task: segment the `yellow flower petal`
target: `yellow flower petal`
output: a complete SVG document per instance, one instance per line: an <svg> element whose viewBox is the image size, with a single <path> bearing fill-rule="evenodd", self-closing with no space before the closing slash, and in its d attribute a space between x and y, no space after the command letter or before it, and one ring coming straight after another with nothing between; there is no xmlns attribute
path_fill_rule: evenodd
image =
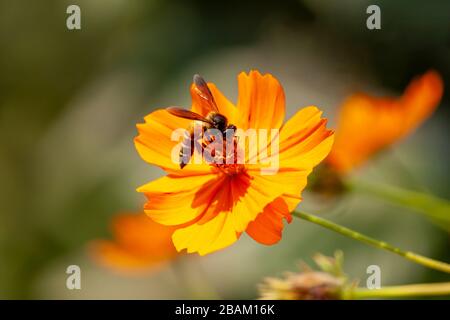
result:
<svg viewBox="0 0 450 320"><path fill-rule="evenodd" d="M222 212L204 224L199 224L195 223L185 228L182 228L176 231L172 236L173 242L177 250L180 251L186 248L188 253L198 252L200 255L204 255L228 246L235 242L239 236L234 229L232 220L230 216L227 212Z"/></svg>
<svg viewBox="0 0 450 320"><path fill-rule="evenodd" d="M251 71L248 75L243 72L238 75L238 84L239 94L237 106L239 115L236 123L237 127L245 130L249 128L256 129L266 128L267 129L275 129L280 128L283 122L285 114L285 97L283 89L278 80L269 74L262 75L257 71Z"/></svg>
<svg viewBox="0 0 450 320"><path fill-rule="evenodd" d="M178 225L186 223L195 219L204 213L209 206L210 202L216 191L222 187L224 178L218 175L204 174L205 175L182 176L169 175L151 182L139 188L138 191L144 193L149 200L144 207L144 212L157 222L166 225Z"/></svg>
<svg viewBox="0 0 450 320"><path fill-rule="evenodd" d="M172 159L172 153L175 148L180 149L179 141L172 141L171 137L173 132L178 129L188 129L192 121L177 117L164 110L157 110L145 117L145 123L136 125L140 134L135 138L135 145L138 152L143 159L149 163L154 164L170 172L182 175L202 173L207 173L211 172L211 167L204 163L196 165L187 165L182 171L178 163ZM177 156L178 151L174 152Z"/></svg>

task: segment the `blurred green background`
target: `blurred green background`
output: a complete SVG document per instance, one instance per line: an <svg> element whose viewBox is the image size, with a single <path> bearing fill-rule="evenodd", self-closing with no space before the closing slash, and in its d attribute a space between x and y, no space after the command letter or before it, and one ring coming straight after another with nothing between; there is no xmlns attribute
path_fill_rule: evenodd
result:
<svg viewBox="0 0 450 320"><path fill-rule="evenodd" d="M417 190L426 190L446 199L450 199L449 148L450 18L450 1L318 1L308 0L262 1L171 1L155 0L13 1L1 0L0 8L0 298L53 299L102 298L186 298L194 296L182 287L172 268L163 269L140 278L121 276L97 266L87 253L86 246L92 239L109 237L109 219L118 212L141 209L145 198L134 189L163 173L144 163L134 149L135 124L155 108L171 105L190 106L189 86L193 73L199 73L214 83L233 101L237 98L236 74L252 69L273 73L285 87L289 117L300 107L312 104L320 106L333 125L337 107L348 94L360 90L373 94L399 94L413 76L435 67L443 76L446 86L444 99L436 113L412 135L354 174ZM264 276L276 276L287 270L295 271L298 260L311 261L310 256L317 251L330 255L337 249L344 249L346 272L365 283L367 265L376 264L382 268L382 285L389 285L448 280L448 276L413 264L394 255L365 246L303 221L295 221L285 229L283 240L277 246L265 247L244 236L232 247L199 259L188 257L184 259L191 288L198 293L193 297L208 297L207 283L223 298L256 298L256 285ZM301 207L370 235L434 258L450 262L450 237L421 216L404 209L368 198L350 197L341 202L319 205L316 196L305 193ZM67 290L65 269L72 264L80 265L82 272L82 290ZM366 28L366 7L377 3L381 8L382 29L371 31ZM81 30L70 31L66 27L66 8L70 3L81 6Z"/></svg>

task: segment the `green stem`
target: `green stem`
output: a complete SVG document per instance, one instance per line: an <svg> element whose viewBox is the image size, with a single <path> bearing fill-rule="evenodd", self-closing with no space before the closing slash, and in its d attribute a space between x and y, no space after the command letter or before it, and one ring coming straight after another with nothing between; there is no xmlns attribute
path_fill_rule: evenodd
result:
<svg viewBox="0 0 450 320"><path fill-rule="evenodd" d="M427 267L444 272L450 273L450 264L425 257L409 251L404 251L385 242L374 239L330 221L304 212L297 211L292 213L296 217L306 220L351 238L378 248L386 250L401 256L409 260Z"/></svg>
<svg viewBox="0 0 450 320"><path fill-rule="evenodd" d="M350 181L346 181L345 183L349 190L376 197L395 204L412 209L429 217L441 227L450 232L450 202L446 200L424 193L415 191L407 190L401 188L388 185L365 181L359 181L352 180Z"/></svg>
<svg viewBox="0 0 450 320"><path fill-rule="evenodd" d="M444 283L434 283L418 284L395 286L391 286L385 287L378 289L373 289L357 288L350 292L348 298L354 299L375 298L384 298L407 297L422 297L427 296L450 295L450 282L446 282Z"/></svg>

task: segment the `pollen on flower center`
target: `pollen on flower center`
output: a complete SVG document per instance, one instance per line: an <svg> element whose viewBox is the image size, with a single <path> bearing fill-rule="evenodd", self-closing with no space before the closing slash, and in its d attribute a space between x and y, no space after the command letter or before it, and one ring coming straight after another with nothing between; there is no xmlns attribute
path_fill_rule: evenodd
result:
<svg viewBox="0 0 450 320"><path fill-rule="evenodd" d="M212 164L213 166L217 168L224 173L230 176L233 175L235 175L241 173L245 168L246 167L242 164L236 164L238 163L234 164Z"/></svg>
<svg viewBox="0 0 450 320"><path fill-rule="evenodd" d="M238 158L243 154L239 152L239 145L238 145L236 137L233 137L231 143L227 142L226 139L217 146L222 150L214 149L212 150L211 155L213 156L213 160L210 164L218 169L227 175L233 175L237 174L241 172L245 169L242 159Z"/></svg>

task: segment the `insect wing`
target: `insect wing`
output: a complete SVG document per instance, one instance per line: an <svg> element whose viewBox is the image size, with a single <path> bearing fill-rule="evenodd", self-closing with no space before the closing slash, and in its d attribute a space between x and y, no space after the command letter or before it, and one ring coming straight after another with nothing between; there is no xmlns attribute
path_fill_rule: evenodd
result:
<svg viewBox="0 0 450 320"><path fill-rule="evenodd" d="M173 115L186 119L195 120L204 122L208 123L212 123L209 120L202 116L194 112L184 109L176 107L170 107L166 108L166 110Z"/></svg>
<svg viewBox="0 0 450 320"><path fill-rule="evenodd" d="M202 98L206 103L209 108L213 111L218 113L219 111L212 94L206 82L200 75L196 74L193 78L195 92L196 92L198 96Z"/></svg>

